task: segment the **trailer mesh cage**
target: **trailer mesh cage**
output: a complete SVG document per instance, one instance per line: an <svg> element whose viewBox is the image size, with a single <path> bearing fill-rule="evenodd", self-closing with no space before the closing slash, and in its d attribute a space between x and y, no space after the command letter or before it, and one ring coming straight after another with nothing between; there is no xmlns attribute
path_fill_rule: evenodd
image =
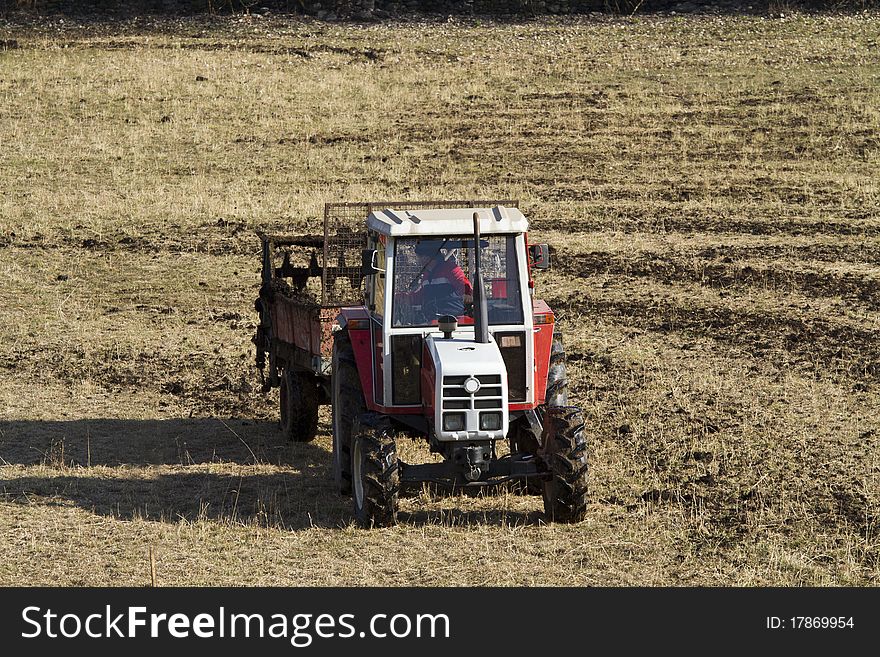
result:
<svg viewBox="0 0 880 657"><path fill-rule="evenodd" d="M365 222L370 213L386 209L401 210L476 208L497 206L518 207L518 200L458 200L454 201L391 201L334 203L326 204L324 210L324 264L322 276L322 307L332 307L359 304L363 301L361 288L362 272L361 252L366 246Z"/></svg>

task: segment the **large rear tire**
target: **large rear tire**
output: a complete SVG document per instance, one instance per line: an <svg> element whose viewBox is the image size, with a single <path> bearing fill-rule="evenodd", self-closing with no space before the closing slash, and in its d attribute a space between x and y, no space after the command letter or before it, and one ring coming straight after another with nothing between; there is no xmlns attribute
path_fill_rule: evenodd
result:
<svg viewBox="0 0 880 657"><path fill-rule="evenodd" d="M545 514L550 521L566 523L576 523L585 519L587 511L587 483L588 475L587 444L585 436L583 413L578 407L552 407L547 410L544 427L545 437L545 444L541 455L551 474L550 478L544 482L543 495Z"/></svg>
<svg viewBox="0 0 880 657"><path fill-rule="evenodd" d="M353 349L348 332L344 329L335 333L332 357L331 406L333 445L333 472L336 486L341 495L350 495L352 491L351 452L351 441L353 421L367 410L358 373Z"/></svg>
<svg viewBox="0 0 880 657"><path fill-rule="evenodd" d="M296 442L308 442L314 440L317 434L319 401L317 383L313 377L307 373L297 371L288 365L284 367L280 389L280 427L283 434L288 440Z"/></svg>
<svg viewBox="0 0 880 657"><path fill-rule="evenodd" d="M360 415L355 421L352 436L352 483L355 518L360 526L366 528L391 526L396 524L399 498L400 476L395 440L390 420L385 416L373 412Z"/></svg>

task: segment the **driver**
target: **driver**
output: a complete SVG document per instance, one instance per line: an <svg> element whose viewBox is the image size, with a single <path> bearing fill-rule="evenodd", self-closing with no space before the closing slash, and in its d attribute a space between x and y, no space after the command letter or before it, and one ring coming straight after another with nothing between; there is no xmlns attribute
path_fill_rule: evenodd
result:
<svg viewBox="0 0 880 657"><path fill-rule="evenodd" d="M450 250L444 250L445 240L420 240L414 248L419 261L420 271L413 283L414 290L402 293L404 301L413 305L421 305L423 314L426 320L434 319L437 315L447 315L460 316L464 314L466 304L472 303L473 288L470 282Z"/></svg>

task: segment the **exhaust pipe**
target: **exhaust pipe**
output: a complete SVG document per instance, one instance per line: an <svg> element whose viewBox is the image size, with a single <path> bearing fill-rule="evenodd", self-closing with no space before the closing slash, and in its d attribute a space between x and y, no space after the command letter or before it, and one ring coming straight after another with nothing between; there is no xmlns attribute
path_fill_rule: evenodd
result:
<svg viewBox="0 0 880 657"><path fill-rule="evenodd" d="M474 231L474 251L475 255L474 262L475 266L473 292L475 314L474 319L475 341L479 343L489 343L487 302L485 296L485 288L483 282L481 268L480 231L479 222L479 213L475 211L473 215Z"/></svg>

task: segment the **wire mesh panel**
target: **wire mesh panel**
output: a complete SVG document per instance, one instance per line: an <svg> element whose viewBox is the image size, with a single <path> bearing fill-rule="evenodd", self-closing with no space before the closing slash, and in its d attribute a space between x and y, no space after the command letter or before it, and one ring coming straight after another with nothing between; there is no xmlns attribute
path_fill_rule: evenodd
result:
<svg viewBox="0 0 880 657"><path fill-rule="evenodd" d="M322 279L322 306L338 306L360 304L363 298L361 289L362 273L361 251L366 247L366 220L370 213L387 209L400 210L473 208L496 206L519 207L516 200L458 200L454 201L385 201L326 204L324 216L324 265Z"/></svg>
<svg viewBox="0 0 880 657"><path fill-rule="evenodd" d="M361 289L362 273L361 251L366 247L365 215L354 207L337 206L326 205L324 221L324 265L322 277L322 305L326 307L360 304L364 297Z"/></svg>

